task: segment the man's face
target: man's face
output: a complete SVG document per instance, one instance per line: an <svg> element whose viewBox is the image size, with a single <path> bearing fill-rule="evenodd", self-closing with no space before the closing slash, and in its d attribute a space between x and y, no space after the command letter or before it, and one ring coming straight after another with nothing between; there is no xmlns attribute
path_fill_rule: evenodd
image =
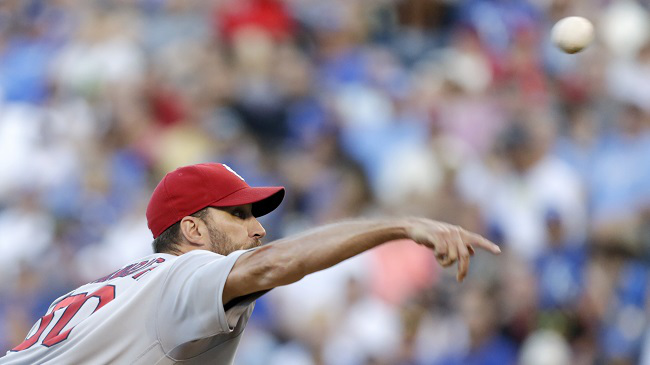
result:
<svg viewBox="0 0 650 365"><path fill-rule="evenodd" d="M262 226L252 214L252 204L219 208L208 208L208 216L203 220L207 227L210 238L210 250L221 255L227 255L237 250L243 250L261 246L261 239L265 236L266 232Z"/></svg>

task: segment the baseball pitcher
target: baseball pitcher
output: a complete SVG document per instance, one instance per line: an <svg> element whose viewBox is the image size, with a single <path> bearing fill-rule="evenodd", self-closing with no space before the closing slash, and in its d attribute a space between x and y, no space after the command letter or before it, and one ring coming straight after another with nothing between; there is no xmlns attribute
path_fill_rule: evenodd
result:
<svg viewBox="0 0 650 365"><path fill-rule="evenodd" d="M142 258L58 298L30 330L24 340L0 359L0 364L173 364L232 364L242 333L253 310L255 300L272 288L296 282L306 275L326 268L388 241L406 238L431 248L439 263L446 267L458 262L457 280L462 281L468 270L469 260L476 246L498 255L499 247L484 238L456 226L420 218L381 220L352 220L324 226L261 246L265 231L256 218L272 211L280 205L285 193L284 187L251 187L226 164L208 163L182 167L166 175L155 189L148 205L146 215L153 237L154 254Z"/></svg>

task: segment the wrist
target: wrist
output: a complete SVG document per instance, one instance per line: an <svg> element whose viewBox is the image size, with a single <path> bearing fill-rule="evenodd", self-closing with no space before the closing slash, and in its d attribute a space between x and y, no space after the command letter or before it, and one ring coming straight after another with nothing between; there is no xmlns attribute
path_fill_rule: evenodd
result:
<svg viewBox="0 0 650 365"><path fill-rule="evenodd" d="M410 238L410 231L413 225L408 218L400 218L387 221L382 225L382 235L386 238L385 241L390 241Z"/></svg>

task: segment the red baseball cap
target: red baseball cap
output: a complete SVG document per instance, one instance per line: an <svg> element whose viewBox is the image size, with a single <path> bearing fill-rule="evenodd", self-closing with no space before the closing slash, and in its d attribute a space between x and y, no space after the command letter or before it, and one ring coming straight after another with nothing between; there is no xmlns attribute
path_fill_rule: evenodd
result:
<svg viewBox="0 0 650 365"><path fill-rule="evenodd" d="M284 187L251 187L238 174L225 164L215 163L204 163L181 167L165 175L154 191L147 207L146 214L148 226L155 239L168 228L186 216L190 215L206 207L224 207L248 204L252 204L252 214L256 217L262 216L276 209L283 200L285 193Z"/></svg>

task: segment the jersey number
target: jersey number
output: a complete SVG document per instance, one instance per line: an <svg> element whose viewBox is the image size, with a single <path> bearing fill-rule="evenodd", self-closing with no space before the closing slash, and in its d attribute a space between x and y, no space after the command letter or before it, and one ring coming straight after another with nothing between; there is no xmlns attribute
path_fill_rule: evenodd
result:
<svg viewBox="0 0 650 365"><path fill-rule="evenodd" d="M115 288L112 284L101 288L91 294L83 293L66 297L55 305L49 314L47 314L40 319L40 324L35 333L19 345L11 350L16 352L27 349L34 345L42 337L43 333L51 323L54 317L55 312L63 309L64 311L58 320L43 339L42 346L50 347L64 341L74 327L70 328L63 332L61 332L88 300L92 298L99 298L98 304L91 314L95 312L115 298Z"/></svg>

